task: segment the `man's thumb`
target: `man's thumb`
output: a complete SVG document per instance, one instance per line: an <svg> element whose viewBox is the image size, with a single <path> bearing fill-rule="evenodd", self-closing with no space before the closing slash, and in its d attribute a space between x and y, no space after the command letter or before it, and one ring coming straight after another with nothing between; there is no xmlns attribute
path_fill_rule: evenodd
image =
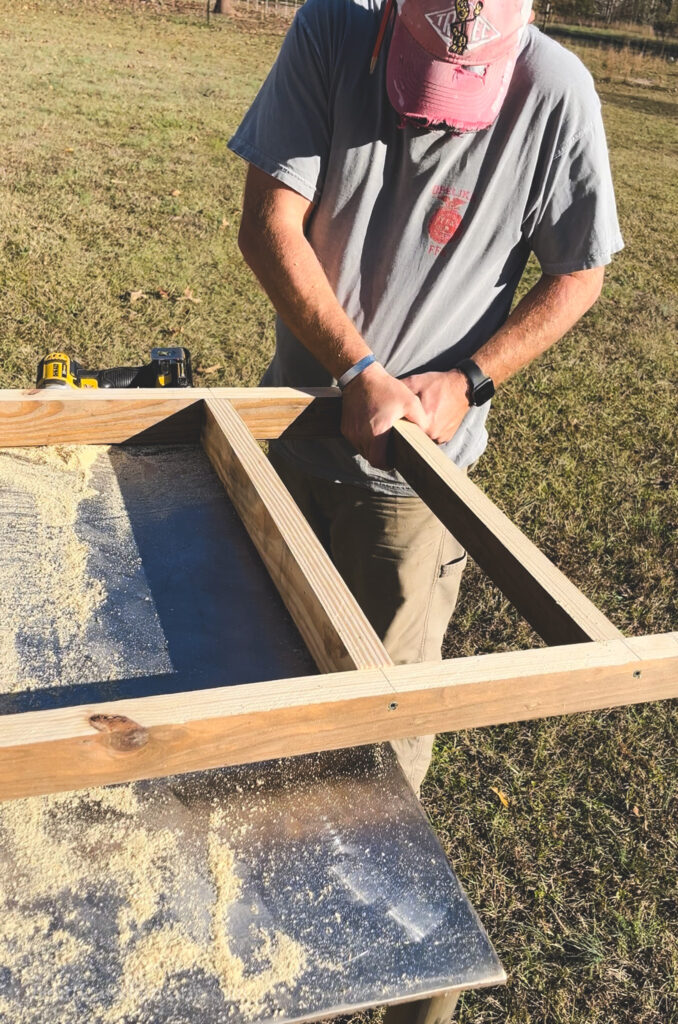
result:
<svg viewBox="0 0 678 1024"><path fill-rule="evenodd" d="M404 418L417 425L426 432L428 429L430 421L430 417L425 411L419 397L413 395L413 400L409 404L405 412Z"/></svg>

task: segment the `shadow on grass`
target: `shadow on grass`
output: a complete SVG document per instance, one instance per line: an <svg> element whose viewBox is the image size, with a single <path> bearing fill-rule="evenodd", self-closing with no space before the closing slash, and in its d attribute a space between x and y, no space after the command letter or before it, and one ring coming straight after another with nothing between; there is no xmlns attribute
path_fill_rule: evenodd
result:
<svg viewBox="0 0 678 1024"><path fill-rule="evenodd" d="M610 92L606 89L604 96L604 103L618 108L656 117L668 119L672 121L676 118L677 109L675 100L666 100L615 92Z"/></svg>

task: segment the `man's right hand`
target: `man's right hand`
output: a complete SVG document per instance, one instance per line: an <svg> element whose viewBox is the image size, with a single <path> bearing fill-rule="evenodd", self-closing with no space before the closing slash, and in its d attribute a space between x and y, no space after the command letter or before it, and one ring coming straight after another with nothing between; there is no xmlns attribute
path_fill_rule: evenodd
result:
<svg viewBox="0 0 678 1024"><path fill-rule="evenodd" d="M312 211L312 203L289 187L250 165L247 180L239 242L244 257L259 279L284 322L321 365L336 378L369 351L365 341L339 303L305 234L305 228ZM387 439L391 426L400 418L411 420L427 430L428 418L417 395L374 362L344 389L342 407L342 434L376 468L388 468L386 456Z"/></svg>
<svg viewBox="0 0 678 1024"><path fill-rule="evenodd" d="M426 432L429 418L425 412L419 399L405 384L393 377L379 363L373 363L349 383L343 391L341 429L343 435L373 467L383 469L389 468L386 455L388 435L394 423L402 417L417 424Z"/></svg>

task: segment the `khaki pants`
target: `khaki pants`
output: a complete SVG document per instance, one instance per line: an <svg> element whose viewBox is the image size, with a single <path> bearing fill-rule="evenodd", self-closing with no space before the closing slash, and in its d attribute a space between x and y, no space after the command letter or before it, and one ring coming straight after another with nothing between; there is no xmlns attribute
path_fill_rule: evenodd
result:
<svg viewBox="0 0 678 1024"><path fill-rule="evenodd" d="M442 642L457 600L462 573L466 562L466 552L418 497L399 497L379 495L357 486L336 483L308 475L277 453L270 453L271 461L339 571L396 664L441 659ZM418 792L431 760L434 735L394 741L393 745L402 767L413 788Z"/></svg>

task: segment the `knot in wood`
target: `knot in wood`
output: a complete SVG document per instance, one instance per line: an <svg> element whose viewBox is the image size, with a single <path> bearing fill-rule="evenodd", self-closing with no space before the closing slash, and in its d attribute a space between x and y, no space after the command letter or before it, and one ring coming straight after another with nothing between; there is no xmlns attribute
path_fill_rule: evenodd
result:
<svg viewBox="0 0 678 1024"><path fill-rule="evenodd" d="M148 730L127 717L122 715L95 714L90 716L89 721L93 728L108 734L109 742L112 748L123 752L138 749L146 745L149 738Z"/></svg>

